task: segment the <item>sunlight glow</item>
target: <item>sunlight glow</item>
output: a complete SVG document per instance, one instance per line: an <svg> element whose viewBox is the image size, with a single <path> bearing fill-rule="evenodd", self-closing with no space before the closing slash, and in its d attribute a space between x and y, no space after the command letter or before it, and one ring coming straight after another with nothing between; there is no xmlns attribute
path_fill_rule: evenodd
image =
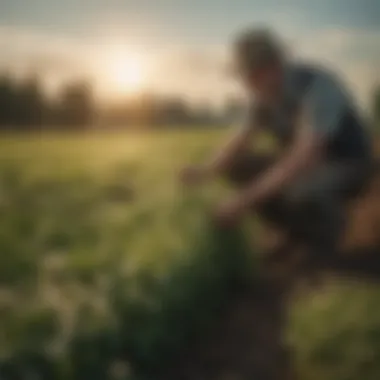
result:
<svg viewBox="0 0 380 380"><path fill-rule="evenodd" d="M133 94L141 90L146 80L146 70L142 59L137 55L120 48L109 52L105 58L105 64L102 69L104 73L105 79L104 85L108 88L109 92L115 95L120 95Z"/></svg>

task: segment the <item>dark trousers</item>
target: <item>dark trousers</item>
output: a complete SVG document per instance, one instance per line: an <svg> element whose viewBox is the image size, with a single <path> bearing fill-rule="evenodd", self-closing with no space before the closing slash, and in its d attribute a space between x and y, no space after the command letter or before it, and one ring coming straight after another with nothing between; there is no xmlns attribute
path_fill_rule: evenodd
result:
<svg viewBox="0 0 380 380"><path fill-rule="evenodd" d="M368 160L336 161L330 160L316 167L283 189L274 197L256 207L256 211L268 222L276 225L297 241L308 244L318 255L329 254L334 250L344 227L345 215L345 203L360 194L370 178L371 165ZM229 181L240 188L245 186L259 176L273 165L275 159L269 157L246 154L239 157L225 174Z"/></svg>

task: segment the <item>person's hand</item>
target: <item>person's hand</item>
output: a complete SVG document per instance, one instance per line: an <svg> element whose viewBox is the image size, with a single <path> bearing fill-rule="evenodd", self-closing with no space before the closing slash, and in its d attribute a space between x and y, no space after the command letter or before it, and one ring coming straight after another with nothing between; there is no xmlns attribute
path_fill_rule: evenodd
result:
<svg viewBox="0 0 380 380"><path fill-rule="evenodd" d="M199 185L206 181L208 174L206 169L202 166L189 166L181 170L180 175L180 181L185 185L190 186L194 186Z"/></svg>
<svg viewBox="0 0 380 380"><path fill-rule="evenodd" d="M217 208L216 213L216 221L220 226L225 227L232 227L238 223L242 218L248 209L248 205L245 199L242 197L237 196L237 197L231 199L223 203Z"/></svg>

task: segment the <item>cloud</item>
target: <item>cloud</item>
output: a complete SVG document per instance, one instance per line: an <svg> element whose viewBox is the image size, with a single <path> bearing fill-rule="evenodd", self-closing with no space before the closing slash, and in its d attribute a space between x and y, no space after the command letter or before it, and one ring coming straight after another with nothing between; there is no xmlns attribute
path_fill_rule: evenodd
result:
<svg viewBox="0 0 380 380"><path fill-rule="evenodd" d="M380 54L378 48L380 44L380 32L367 30L353 29L325 29L309 33L296 33L296 29L289 29L284 34L284 39L291 48L296 58L324 65L340 74L347 85L354 93L359 104L366 108L369 103L373 88L376 84L380 84L380 76L378 68L380 67ZM175 87L177 92L184 91L204 96L208 93L210 97L218 99L226 92L237 92L234 86L227 76L225 70L228 59L228 49L224 46L211 46L206 50L180 51L175 54L169 53L163 67L167 69L169 76L158 77L157 83L162 87Z"/></svg>
<svg viewBox="0 0 380 380"><path fill-rule="evenodd" d="M380 66L380 54L379 50L380 42L380 31L373 30L328 28L308 35L301 36L295 43L298 49L298 57L314 60L331 67L341 74L349 86L354 92L360 104L364 106L368 106L373 87L380 84L380 74L378 69Z"/></svg>
<svg viewBox="0 0 380 380"><path fill-rule="evenodd" d="M280 13L272 19L277 19L276 25L281 25L278 31L283 33L296 56L327 64L341 73L348 84L355 92L361 104L368 104L369 96L375 83L379 81L380 54L378 47L380 43L380 31L372 30L328 28L310 32L302 32L290 23L290 15ZM12 27L0 27L0 67L10 67L13 71L23 72L34 71L42 74L48 78L54 78L85 75L97 76L99 67L107 51L109 40L103 39L98 35L91 37L68 37ZM237 92L236 85L226 73L228 58L228 47L223 43L205 44L169 44L157 45L154 49L142 47L144 59L150 63L149 87L158 92L181 94L194 99L206 99L218 102L224 98L226 94ZM138 49L139 45L130 41L131 49Z"/></svg>
<svg viewBox="0 0 380 380"><path fill-rule="evenodd" d="M300 49L309 54L317 54L317 56L328 55L338 56L344 58L349 58L357 60L364 57L358 54L361 50L365 52L365 59L368 55L372 58L375 57L380 58L379 48L380 44L380 31L358 29L336 28L328 28L321 31L315 32L311 34L307 34L300 37L298 42L300 46Z"/></svg>
<svg viewBox="0 0 380 380"><path fill-rule="evenodd" d="M89 43L85 41L80 41L70 38L17 28L7 27L0 27L0 67L19 73L38 72L46 76L53 75L66 75L80 72L93 55L93 46Z"/></svg>

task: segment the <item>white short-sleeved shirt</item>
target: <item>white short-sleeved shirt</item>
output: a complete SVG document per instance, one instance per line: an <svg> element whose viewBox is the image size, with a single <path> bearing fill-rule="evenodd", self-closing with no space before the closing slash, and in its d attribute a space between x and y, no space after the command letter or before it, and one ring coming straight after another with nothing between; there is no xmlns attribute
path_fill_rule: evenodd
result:
<svg viewBox="0 0 380 380"><path fill-rule="evenodd" d="M285 85L283 98L277 106L269 111L254 101L250 102L247 114L243 123L243 128L259 128L273 133L284 147L292 142L295 132L297 118L302 111L305 116L301 121L315 132L316 136L324 137L328 145L328 153L334 158L362 158L371 156L371 146L368 131L363 126L363 122L357 112L350 96L336 76L322 69L303 65L292 65L285 67Z"/></svg>
<svg viewBox="0 0 380 380"><path fill-rule="evenodd" d="M288 65L285 71L285 87L283 100L276 109L267 112L259 107L254 101L250 104L247 117L244 122L244 128L250 128L254 125L269 130L282 140L286 140L291 137L294 129L295 114L296 110L301 108L306 111L308 125L318 134L331 138L337 133L343 115L346 110L352 108L352 103L350 98L346 91L338 79L331 74L320 69L301 65Z"/></svg>

